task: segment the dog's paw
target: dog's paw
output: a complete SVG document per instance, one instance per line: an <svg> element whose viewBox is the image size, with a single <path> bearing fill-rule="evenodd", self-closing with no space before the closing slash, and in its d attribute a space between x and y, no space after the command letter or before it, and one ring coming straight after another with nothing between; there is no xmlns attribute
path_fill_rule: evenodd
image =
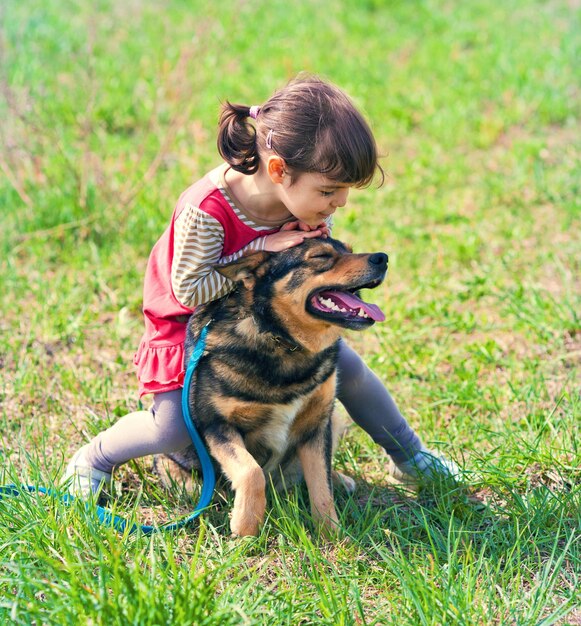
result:
<svg viewBox="0 0 581 626"><path fill-rule="evenodd" d="M316 528L320 539L326 542L336 542L340 540L344 537L344 531L339 522L336 516L330 517L329 515L324 517L320 517L315 520Z"/></svg>
<svg viewBox="0 0 581 626"><path fill-rule="evenodd" d="M235 505L232 512L231 521L231 531L234 536L256 536L258 535L264 519L266 506L266 499L264 494L258 495L257 493L250 503L247 501L240 504L235 501Z"/></svg>
<svg viewBox="0 0 581 626"><path fill-rule="evenodd" d="M356 485L354 479L337 471L332 471L332 481L334 486L342 488L349 494L355 493Z"/></svg>
<svg viewBox="0 0 581 626"><path fill-rule="evenodd" d="M235 510L232 515L230 527L232 535L236 537L255 536L259 534L262 519L259 519L257 515L252 512L244 512L240 513Z"/></svg>

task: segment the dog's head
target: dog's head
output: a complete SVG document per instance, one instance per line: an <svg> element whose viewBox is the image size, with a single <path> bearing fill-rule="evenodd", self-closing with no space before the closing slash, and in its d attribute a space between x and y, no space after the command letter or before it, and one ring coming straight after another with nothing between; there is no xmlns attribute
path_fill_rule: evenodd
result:
<svg viewBox="0 0 581 626"><path fill-rule="evenodd" d="M268 323L282 322L287 331L297 338L299 329L312 332L319 332L329 327L339 327L357 330L364 329L386 318L377 305L364 302L359 295L360 289L372 289L382 282L387 272L388 258L385 253L355 254L342 243L331 238L325 239L307 239L301 244L282 252L258 252L241 258L231 263L214 267L223 275L239 284L242 291L244 305L252 309L257 316Z"/></svg>

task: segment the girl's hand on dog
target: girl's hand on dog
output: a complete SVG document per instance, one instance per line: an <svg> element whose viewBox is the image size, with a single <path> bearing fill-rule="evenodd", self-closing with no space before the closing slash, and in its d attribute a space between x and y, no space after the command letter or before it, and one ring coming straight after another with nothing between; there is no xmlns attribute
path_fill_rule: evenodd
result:
<svg viewBox="0 0 581 626"><path fill-rule="evenodd" d="M285 224L281 227L280 231L299 230L305 232L311 232L316 230L320 230L322 232L323 238L327 238L330 234L330 230L326 222L322 222L314 227L309 226L308 224L299 220L295 220L297 221L292 221Z"/></svg>
<svg viewBox="0 0 581 626"><path fill-rule="evenodd" d="M300 244L306 239L318 237L327 238L330 234L328 226L324 222L315 227L311 227L306 223L299 221L294 221L283 225L279 232L266 236L264 250L266 251L277 252L285 250Z"/></svg>

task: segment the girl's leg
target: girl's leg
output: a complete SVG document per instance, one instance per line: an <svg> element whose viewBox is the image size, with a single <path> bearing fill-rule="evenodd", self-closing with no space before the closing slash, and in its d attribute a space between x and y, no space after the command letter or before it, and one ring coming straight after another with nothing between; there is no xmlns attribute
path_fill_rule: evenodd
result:
<svg viewBox="0 0 581 626"><path fill-rule="evenodd" d="M455 476L459 471L454 463L442 457L436 456L425 448L417 435L402 416L389 393L379 378L368 368L359 355L342 340L340 344L338 371L338 398L354 421L366 431L376 443L382 446L391 457L401 474L414 478L422 477L430 478Z"/></svg>
<svg viewBox="0 0 581 626"><path fill-rule="evenodd" d="M190 444L191 440L183 419L181 407L181 389L164 393L155 394L152 408L147 411L139 411L126 415L108 429L100 433L90 442L78 450L67 466L63 480L68 483L69 491L73 494L86 497L93 493L98 493L103 485L111 482L111 472L114 467L122 464L131 459L157 453L165 453L178 451Z"/></svg>
<svg viewBox="0 0 581 626"><path fill-rule="evenodd" d="M342 340L340 344L338 375L338 398L354 421L366 431L376 443L382 446L395 462L404 461L414 457L417 452L422 449L421 441L399 411L393 399L381 381L363 361L360 356Z"/></svg>
<svg viewBox="0 0 581 626"><path fill-rule="evenodd" d="M172 452L183 449L192 442L184 422L181 407L181 389L154 395L153 404L150 410L136 411L125 416L108 429L97 435L89 444L85 453L85 459L91 467L104 472L110 472L114 467L133 459L152 454Z"/></svg>

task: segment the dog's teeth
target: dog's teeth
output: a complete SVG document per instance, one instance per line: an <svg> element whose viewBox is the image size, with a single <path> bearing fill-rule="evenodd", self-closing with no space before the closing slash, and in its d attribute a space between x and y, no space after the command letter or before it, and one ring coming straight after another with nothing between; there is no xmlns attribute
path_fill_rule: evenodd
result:
<svg viewBox="0 0 581 626"><path fill-rule="evenodd" d="M365 318L369 317L367 313L362 309L359 309L358 315L359 317L363 317Z"/></svg>
<svg viewBox="0 0 581 626"><path fill-rule="evenodd" d="M320 296L318 298L320 304L326 308L330 310L336 311L339 312L346 312L346 309L342 309L330 298L324 298Z"/></svg>

